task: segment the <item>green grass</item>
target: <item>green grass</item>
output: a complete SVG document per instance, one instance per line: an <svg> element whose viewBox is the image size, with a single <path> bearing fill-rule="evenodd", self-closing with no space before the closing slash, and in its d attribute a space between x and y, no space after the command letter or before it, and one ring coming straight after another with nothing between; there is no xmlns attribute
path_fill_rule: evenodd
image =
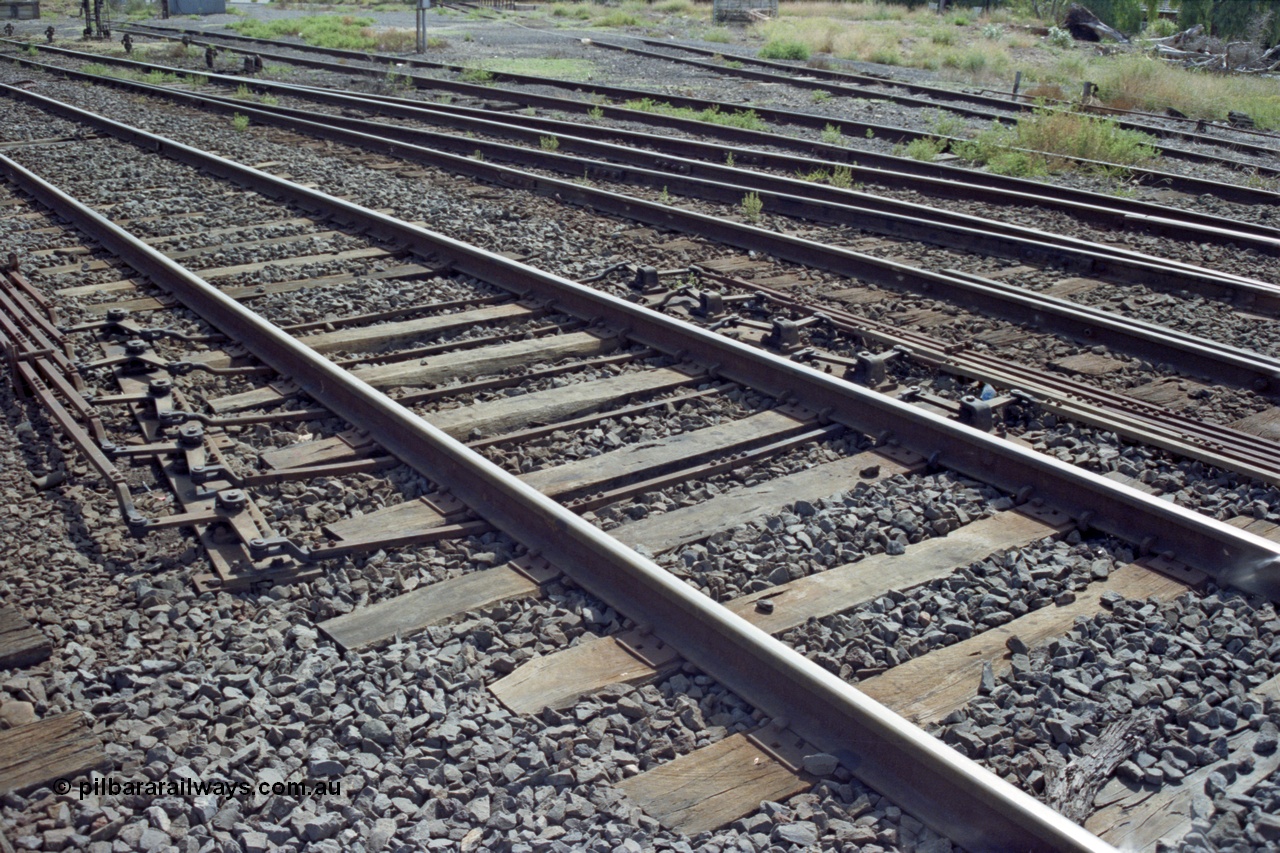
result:
<svg viewBox="0 0 1280 853"><path fill-rule="evenodd" d="M695 8L693 3L688 0L663 0L663 2L656 3L653 7L656 11L666 14L680 14L685 15L693 13Z"/></svg>
<svg viewBox="0 0 1280 853"><path fill-rule="evenodd" d="M849 189L853 187L852 174L852 167L848 166L836 166L828 180L829 184L838 188Z"/></svg>
<svg viewBox="0 0 1280 853"><path fill-rule="evenodd" d="M494 76L490 71L480 68L468 68L463 71L460 76L463 81L483 85L488 85L493 82Z"/></svg>
<svg viewBox="0 0 1280 853"><path fill-rule="evenodd" d="M589 20L591 16L591 9L588 4L580 3L574 4L556 3L551 6L550 13L553 17L561 17L570 18L578 20Z"/></svg>
<svg viewBox="0 0 1280 853"><path fill-rule="evenodd" d="M1113 120L1076 113L1038 110L1030 116L1024 117L1012 128L994 123L973 140L953 145L952 150L959 157L984 164L995 173L1029 177L1075 168L1074 158L1094 160L1122 167L1146 164L1158 156L1157 140L1151 135L1119 128Z"/></svg>
<svg viewBox="0 0 1280 853"><path fill-rule="evenodd" d="M109 66L99 63L91 63L82 68L85 73L145 83L158 86L176 83L182 79L179 75L158 70L145 73L134 70ZM208 78L202 78L206 83Z"/></svg>
<svg viewBox="0 0 1280 853"><path fill-rule="evenodd" d="M412 30L374 27L375 20L369 17L323 15L267 21L251 19L234 22L228 27L247 37L276 39L291 37L300 38L305 44L338 49L401 52L412 49L416 36Z"/></svg>
<svg viewBox="0 0 1280 853"><path fill-rule="evenodd" d="M700 111L691 108L675 107L665 102L656 102L649 98L628 101L623 105L629 109L668 115L716 124L755 130L766 130L768 126L753 110L728 112L722 112L717 105Z"/></svg>
<svg viewBox="0 0 1280 853"><path fill-rule="evenodd" d="M945 149L947 142L932 138L919 138L903 146L896 146L894 153L900 156L904 155L911 158L923 161L932 161Z"/></svg>
<svg viewBox="0 0 1280 853"><path fill-rule="evenodd" d="M745 195L740 204L740 210L744 218L751 223L755 223L759 221L763 208L763 202L757 193L752 192Z"/></svg>
<svg viewBox="0 0 1280 853"><path fill-rule="evenodd" d="M1264 129L1280 129L1280 91L1273 80L1250 76L1235 76L1192 72L1143 56L1123 56L1105 62L1098 60L1088 68L1088 76L1076 77L1096 81L1104 104L1118 108L1161 111L1171 106L1194 118L1225 120L1228 109L1248 113Z"/></svg>
<svg viewBox="0 0 1280 853"><path fill-rule="evenodd" d="M959 36L955 29L938 28L931 31L929 35L931 43L942 45L951 46L957 43Z"/></svg>
<svg viewBox="0 0 1280 853"><path fill-rule="evenodd" d="M786 39L776 39L768 42L761 48L758 55L762 58L780 60L808 60L812 54L808 45L796 40Z"/></svg>
<svg viewBox="0 0 1280 853"><path fill-rule="evenodd" d="M248 129L250 121L248 116L237 113L234 113L232 124L233 129L239 132L243 132Z"/></svg>
<svg viewBox="0 0 1280 853"><path fill-rule="evenodd" d="M596 67L591 60L566 58L548 58L496 57L482 60L482 67L493 74L519 74L570 80L589 80Z"/></svg>
<svg viewBox="0 0 1280 853"><path fill-rule="evenodd" d="M619 10L617 10L597 19L592 22L594 26L609 28L615 28L635 26L639 26L642 21L637 15Z"/></svg>

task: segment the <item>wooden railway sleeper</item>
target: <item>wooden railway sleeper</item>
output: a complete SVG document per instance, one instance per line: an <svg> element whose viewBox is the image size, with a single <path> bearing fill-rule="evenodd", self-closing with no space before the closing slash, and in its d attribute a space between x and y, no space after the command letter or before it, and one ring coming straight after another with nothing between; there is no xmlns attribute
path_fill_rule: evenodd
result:
<svg viewBox="0 0 1280 853"><path fill-rule="evenodd" d="M17 366L18 374L43 407L91 465L97 470L115 494L117 503L126 522L132 529L143 517L134 504L123 475L104 453L91 435L82 428L42 380L32 365L23 363Z"/></svg>
<svg viewBox="0 0 1280 853"><path fill-rule="evenodd" d="M191 343L212 343L225 341L226 337L219 334L191 335L175 329L146 327L128 319L129 311L119 308L113 308L108 311L102 320L88 322L60 329L65 334L92 331L99 331L108 335L118 335L131 339L154 341L164 337Z"/></svg>

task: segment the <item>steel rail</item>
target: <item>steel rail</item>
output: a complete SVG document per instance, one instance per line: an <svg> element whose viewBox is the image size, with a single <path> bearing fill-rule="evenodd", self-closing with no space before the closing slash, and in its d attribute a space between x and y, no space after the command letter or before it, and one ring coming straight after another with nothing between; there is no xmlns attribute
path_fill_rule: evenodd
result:
<svg viewBox="0 0 1280 853"><path fill-rule="evenodd" d="M1271 251L1280 237L1278 228L1062 186L1051 187L1053 195L1045 195L1046 186L1035 181L806 140L616 107L601 107L604 112L624 120L655 123L697 134L719 136L727 141L798 151L798 155L742 147L733 148L736 161L788 171L849 167L852 179L929 192L949 198L1015 204L1060 210L1120 227L1131 226L1161 235L1221 243L1246 241L1261 251ZM388 96L252 79L252 88L343 106L353 106L413 120L425 111L442 123L449 116L495 119L495 111ZM504 122L558 133L588 134L622 139L660 151L715 162L724 160L725 146L692 139L516 114L503 114ZM153 64L119 57L93 55L55 46L39 45L41 51L129 68L203 78L220 85L235 87L249 84L246 78ZM566 99L542 97L537 102L552 109L583 110L583 103ZM35 69L72 71L34 61L27 56L1 54L0 58ZM491 94L491 88L459 82L450 86L479 98ZM1245 189L1251 194L1262 196L1267 204L1280 203L1280 195Z"/></svg>
<svg viewBox="0 0 1280 853"><path fill-rule="evenodd" d="M713 62L685 58L591 38L591 46L644 56L690 66L728 76L736 76L760 81L783 83L808 90L819 90L856 97L870 97L888 100L902 105L939 110L944 109L969 117L986 118L1001 122L1016 122L1016 117L973 108L941 104L913 97L869 90L855 85L826 83L792 75L810 70L762 60L752 60L749 64L785 69L790 74L731 67ZM1273 157L1276 152L1273 148L1248 142L1232 141L1177 129L1164 128L1133 121L1112 119L1118 127L1162 138L1173 138L1213 147L1227 147L1257 156ZM1178 149L1182 159L1206 158L1198 162L1222 162L1238 168L1252 168L1253 164L1232 158ZM996 105L1006 112L1022 112L1034 107L1014 101L1005 101ZM725 58L746 63L749 58L730 53ZM1076 112L1055 107L1047 109L1055 113ZM976 99L996 101L985 96L971 96ZM837 79L823 75L828 82ZM651 45L653 40L640 40Z"/></svg>
<svg viewBox="0 0 1280 853"><path fill-rule="evenodd" d="M836 308L809 303L776 288L699 269L699 278L748 292L762 293L773 303L808 316L824 315L833 326L861 340L873 341L887 348L900 348L919 363L972 379L1028 394L1044 409L1177 454L1280 486L1280 443L1212 423L1199 421L1164 408L1053 373L1008 361L992 354L955 347L945 341L901 329Z"/></svg>
<svg viewBox="0 0 1280 853"><path fill-rule="evenodd" d="M698 47L684 43L633 36L634 41L651 47L683 51L709 57L721 56L727 61L733 61L777 71L844 83L852 87L882 87L895 89L937 100L955 100L996 109L1024 112L1029 105L994 96L898 80L844 70L789 65L781 61L764 59L757 56ZM627 51L627 46L601 42L593 36L592 43ZM870 89L872 96L893 98L893 94ZM656 54L662 58L672 58L663 54Z"/></svg>
<svg viewBox="0 0 1280 853"><path fill-rule="evenodd" d="M921 730L529 486L310 349L171 260L5 156L0 156L0 168L32 194L176 297L213 326L243 343L250 352L292 379L335 414L367 429L374 440L433 482L443 486L489 522L555 565L587 590L650 629L703 671L819 748L829 751L864 782L900 805L931 828L973 850L1110 851L1104 842ZM398 231L409 227L418 239L444 247L475 273L497 272L507 284L539 281L573 300L604 304L636 321L637 329L654 324L674 331L669 319L494 255L323 194L311 194L336 213L377 222ZM136 131L136 141L184 162L202 162L216 174L295 195L299 189L264 174L162 138ZM683 328L679 334L701 337L703 342L758 358L754 350ZM775 359L789 369L822 375Z"/></svg>
<svg viewBox="0 0 1280 853"><path fill-rule="evenodd" d="M621 87L591 84L590 94L628 100L645 100L698 110L752 111L762 119L821 130L838 122L842 129L852 128L857 136L870 132L878 138L907 142L923 139L942 139L950 144L969 140L902 128L828 116ZM305 53L316 53L399 67L415 67L464 73L472 68L388 55L311 46L268 39L158 27L149 30L137 29L138 34L177 40L184 35L193 43L227 47L207 40L211 37L281 47ZM1215 192L1223 197L1248 195L1237 185L1205 180L1175 173L1072 156L1053 155L1059 159L1105 169L1119 168L1141 183L1155 183L1191 192ZM1242 168L1258 174L1280 175L1280 169L1164 146L1162 154L1195 163L1214 163ZM265 52L261 49L252 51L263 58L340 72L382 77L377 70ZM524 85L583 90L584 84L510 73L497 73L494 77ZM489 86L487 98L493 100L495 95L517 102L535 102L528 93ZM416 87L454 88L459 84L402 73ZM578 100L578 110L585 111L595 105ZM180 35L165 35L165 29Z"/></svg>
<svg viewBox="0 0 1280 853"><path fill-rule="evenodd" d="M166 138L12 86L0 85L0 89L104 130L114 136L324 216L423 255L450 259L454 270L516 292L553 300L556 309L620 329L634 342L672 355L680 354L711 366L711 372L781 398L793 399L863 433L891 438L947 467L1011 492L1036 493L1074 517L1089 517L1092 527L1144 545L1149 551L1174 553L1179 560L1245 590L1280 597L1280 545L1073 467L831 377L820 372L481 249Z"/></svg>
<svg viewBox="0 0 1280 853"><path fill-rule="evenodd" d="M1008 121L1013 120L1007 113L1021 111L1020 105L988 96L973 96L948 99L988 107L984 109L952 103L944 104L922 98L870 89L851 81L839 81L826 75L808 74L811 70L751 58L735 54L722 54L727 60L774 69L780 68L793 73L789 75L772 70L760 71L745 67L730 67L719 63L668 55L657 51L604 41L594 36L586 41L593 47L685 65L722 75L766 82L779 82L805 89L830 91L858 98L875 98L904 106L939 110L944 109L969 117ZM992 108L1001 109L1005 114L993 113ZM808 78L792 76L796 73L806 74Z"/></svg>
<svg viewBox="0 0 1280 853"><path fill-rule="evenodd" d="M1180 367L1186 371L1228 383L1249 385L1257 390L1280 388L1280 360L1165 328L1041 294L1028 293L1015 286L963 274L935 272L808 240L582 185L575 182L535 175L508 167L332 127L290 119L295 129L313 128L319 136L416 157L436 166L444 164L461 174L549 196L649 224L686 231L748 249L761 250L787 260L836 272L894 289L908 288L930 296L943 295L978 312L1036 324L1071 338L1097 344L1103 335L1115 348ZM78 121L91 123L118 135L122 124L15 86L0 85L0 89L11 96L29 100ZM275 114L258 111L269 119Z"/></svg>
<svg viewBox="0 0 1280 853"><path fill-rule="evenodd" d="M267 113L351 129L373 136L427 144L457 153L481 152L490 158L577 176L585 166L592 174L653 187L671 188L707 200L736 204L747 192L758 192L770 201L766 206L772 212L927 242L958 250L978 252L1156 288L1187 290L1211 297L1233 300L1256 310L1280 312L1280 288L1270 283L1044 231L814 183L695 160L678 158L563 134L559 136L557 152L524 147L279 106L246 105L241 101L29 62L53 73L148 93L174 101L269 120ZM537 130L514 129L492 119L457 118L464 129L492 134L514 135L536 145L543 139ZM618 170L608 163L565 156L560 149L581 151L650 168ZM851 205L852 201L876 205L879 209ZM1280 241L1273 241L1267 248L1280 252Z"/></svg>

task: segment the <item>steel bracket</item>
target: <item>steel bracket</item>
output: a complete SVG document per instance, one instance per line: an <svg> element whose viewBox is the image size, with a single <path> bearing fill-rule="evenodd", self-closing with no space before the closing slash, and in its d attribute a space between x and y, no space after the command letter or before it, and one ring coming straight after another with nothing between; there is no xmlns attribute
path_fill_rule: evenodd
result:
<svg viewBox="0 0 1280 853"><path fill-rule="evenodd" d="M616 643L629 653L648 666L656 670L668 667L679 661L680 657L676 649L653 634L639 627L613 636Z"/></svg>
<svg viewBox="0 0 1280 853"><path fill-rule="evenodd" d="M717 291L704 291L698 292L698 306L692 310L695 315L710 319L714 319L724 313L725 303L723 294Z"/></svg>
<svg viewBox="0 0 1280 853"><path fill-rule="evenodd" d="M515 559L510 562L511 568L534 583L542 585L560 578L562 574L556 567L543 557L531 553Z"/></svg>
<svg viewBox="0 0 1280 853"><path fill-rule="evenodd" d="M745 735L756 746L793 773L804 776L804 756L822 752L787 727L788 721L784 718L775 718L771 723Z"/></svg>
<svg viewBox="0 0 1280 853"><path fill-rule="evenodd" d="M989 433L995 427L995 418L1005 407L1019 399L1016 395L1005 395L983 400L973 395L966 395L959 401L959 414L960 420L968 425Z"/></svg>
<svg viewBox="0 0 1280 853"><path fill-rule="evenodd" d="M1163 554L1157 556L1144 558L1138 562L1149 568L1191 586L1199 586L1209 577L1205 572L1198 570L1178 561L1168 554Z"/></svg>
<svg viewBox="0 0 1280 853"><path fill-rule="evenodd" d="M784 352L791 352L801 348L801 324L796 321L785 319L774 319L771 324L770 330L762 340L764 346Z"/></svg>
<svg viewBox="0 0 1280 853"><path fill-rule="evenodd" d="M660 282L658 268L651 266L638 267L631 283L631 289L643 294L656 294L664 290Z"/></svg>
<svg viewBox="0 0 1280 853"><path fill-rule="evenodd" d="M880 353L873 353L867 350L859 351L855 357L855 366L845 371L844 378L862 386L872 388L879 388L887 383L887 363L897 357L909 353L908 349L900 345L895 346Z"/></svg>

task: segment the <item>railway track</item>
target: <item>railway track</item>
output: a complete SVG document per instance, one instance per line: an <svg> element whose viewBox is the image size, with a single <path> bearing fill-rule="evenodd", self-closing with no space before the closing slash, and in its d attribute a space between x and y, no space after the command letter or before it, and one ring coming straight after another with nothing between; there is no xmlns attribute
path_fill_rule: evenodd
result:
<svg viewBox="0 0 1280 853"><path fill-rule="evenodd" d="M1045 301L982 276L960 273L940 277L913 270L914 278L905 279L900 265L819 245L724 222L710 223L706 217L658 206L562 180L556 181L455 155L451 157L413 144L401 145L375 134L385 132L375 125L335 116L328 120L340 126L319 127L314 123L244 106L233 101L169 93L183 101L251 115L262 120L379 150L390 149L418 162L436 165L444 162L460 173L518 186L658 224L733 241L743 246L775 247L778 255L877 280L911 286L926 294L938 288L982 310L1045 324L1083 340L1103 340L1119 350L1156 358L1195 372L1265 388L1277 370L1265 359L1185 335L1179 343L1167 329L1133 329L1131 319L1108 318L1106 313ZM1265 311L1271 285L1133 253L1042 242L1018 235L1022 242L995 246L996 256L1033 260L1041 255L1056 263L1074 250L1076 269L1095 271L1095 279L1162 281L1168 286L1214 293L1226 291L1237 301ZM391 130L398 137L426 141L459 151L470 147L498 157L570 174L583 167L583 161L555 153L486 143L471 137L460 139L396 127ZM958 247L968 240L975 247L985 236L973 230L943 236L931 222L897 216L890 229ZM1049 292L1078 290L1089 281L1073 277L1049 286ZM649 183L682 180L677 174L650 172ZM613 167L593 160L587 163L599 173L616 177ZM728 187L729 198L753 186ZM1252 341L1252 332L1242 332L1241 341ZM806 209L820 211L826 205L815 204ZM1031 237L1048 237L1044 232L1032 232ZM793 186L797 192L805 192L803 184ZM750 182L749 172L737 179ZM360 129L344 134L345 126Z"/></svg>
<svg viewBox="0 0 1280 853"><path fill-rule="evenodd" d="M1228 164L1234 167L1271 175L1267 162L1275 149L1264 144L1254 144L1246 139L1225 140L1207 135L1121 120L1119 125L1161 137L1191 141L1207 147L1225 147L1263 160L1243 161L1228 156L1169 146L1162 147L1163 156L1192 162ZM856 97L872 94L868 90L773 73L762 72L677 57L631 46L623 46L590 38L590 46L624 51L632 55L691 65L715 75L741 76L806 89L820 90ZM468 68L414 57L381 56L365 52L304 46L280 40L260 39L218 32L217 37L257 47L301 48L307 52L405 67L465 72ZM671 98L652 91L596 84L591 88L597 94L630 101L662 97L673 105L705 109L731 109L732 105L709 100L683 97ZM949 110L968 117L1007 122L1010 114L962 107L950 103L876 91L875 96L908 106L936 110L945 104ZM905 143L930 135L905 128L853 121L849 122L851 131L860 135L867 133ZM756 107L757 114L766 119L822 129L830 122L830 117ZM580 90L580 83L521 74L498 74L498 78L521 84ZM204 31L180 29L166 34L166 28L143 25L137 31L177 40L185 37L195 43L211 34ZM959 139L940 137L951 143ZM1019 112L1016 106L1010 112Z"/></svg>
<svg viewBox="0 0 1280 853"><path fill-rule="evenodd" d="M618 86L592 85L592 99L547 96L536 91L536 87L581 90L582 84L529 75L505 74L497 77L530 88L522 89L463 82L469 68L426 60L310 46L276 40L254 38L230 34L187 31L163 32L166 28L145 27L138 30L152 36L251 54L265 60L385 80L386 71L350 64L354 62L368 62L391 68L399 78L416 88L424 87L516 103L585 113L597 108L612 116L620 108L596 101L611 99L624 101L623 114L637 111L632 104L665 104L671 107L734 113L744 105ZM1258 202L1262 196L1239 183L1204 180L1182 173L1125 166L1125 172L1133 182L1198 194L1207 193L1231 200ZM1162 148L1164 158L1200 164L1214 163L1260 176L1270 176L1275 172L1268 163L1270 148L1257 146L1260 159L1245 162L1221 155L1167 146ZM936 133L857 120L846 116L838 118L841 133L854 137L868 136L903 144L919 139L938 137ZM833 126L833 116L753 106L753 114L767 121L821 132ZM452 72L456 78L424 77L406 71L405 67ZM648 122L660 121L651 111L646 111ZM334 56L338 61L317 58L321 56ZM288 55L277 52L282 49L292 50ZM1106 169L1108 164L1090 163Z"/></svg>
<svg viewBox="0 0 1280 853"><path fill-rule="evenodd" d="M833 378L802 363L845 369L878 386L898 361L844 358L819 345L825 335L913 348L914 361L967 355L847 313L812 322L815 306L761 283L690 269L701 285L654 293L656 272L629 265L636 295L668 316L333 196L35 96L27 104L88 124L13 150L147 242L88 212L7 156L13 190L8 234L35 218L49 233L7 274L5 333L24 383L109 485L132 533L195 528L212 570L197 579L212 590L311 579L316 588L382 551L454 566L345 613L317 605L321 631L343 651L439 656L457 679L480 678L488 698L452 682L454 691L537 740L553 741L541 763L510 762L509 792L550 781L585 820L572 792L608 780L670 838L1096 848L1100 842L1001 779L1075 813L1061 779L1112 775L1096 770L1100 742L1133 759L1074 822L1106 803L1090 829L1117 843L1154 843L1148 819L1218 772L1237 795L1271 712L1268 605L1246 607L1238 595L1186 590L1207 571L1221 585L1273 595L1276 546L1264 492L1262 513L1237 515L1234 526L1153 498L976 428L992 409L928 396L916 405ZM1092 670L1077 646L1131 643L1134 621L1207 624L1204 643L1179 655L1143 645L1144 667L1178 663L1187 678L1162 683ZM471 844L512 842L534 819L437 764L422 774ZM1045 712L984 732L1028 685ZM479 744L427 711L417 733L434 744ZM527 619L542 598L577 617L576 645L560 627ZM123 466L151 468L173 503L135 499L141 486ZM1010 758L1014 744L1067 753L1067 767ZM635 738L626 721L650 718L674 723L673 736ZM114 171L81 176L68 167L93 145ZM865 694L939 732L959 753L863 698ZM1209 690L1190 694L1191 660L1209 660ZM400 748L391 724L359 726L364 738ZM1214 710L1213 726L1161 691L1199 699ZM491 635L513 613L536 642ZM74 234L25 204L26 193L75 223ZM1024 590L1021 613L992 603L1008 585ZM740 792L688 782L739 772ZM1145 750L1140 708L1166 728ZM1178 437L1208 454L1225 436ZM955 374L995 368L978 358L950 366ZM1214 464L1260 467L1265 451ZM1033 679L1032 659L1059 672L1052 681ZM792 806L760 810L760 802L802 793ZM1189 819L1161 825L1160 834L1195 831ZM139 146L85 138L84 126ZM736 332L738 341L669 315Z"/></svg>

